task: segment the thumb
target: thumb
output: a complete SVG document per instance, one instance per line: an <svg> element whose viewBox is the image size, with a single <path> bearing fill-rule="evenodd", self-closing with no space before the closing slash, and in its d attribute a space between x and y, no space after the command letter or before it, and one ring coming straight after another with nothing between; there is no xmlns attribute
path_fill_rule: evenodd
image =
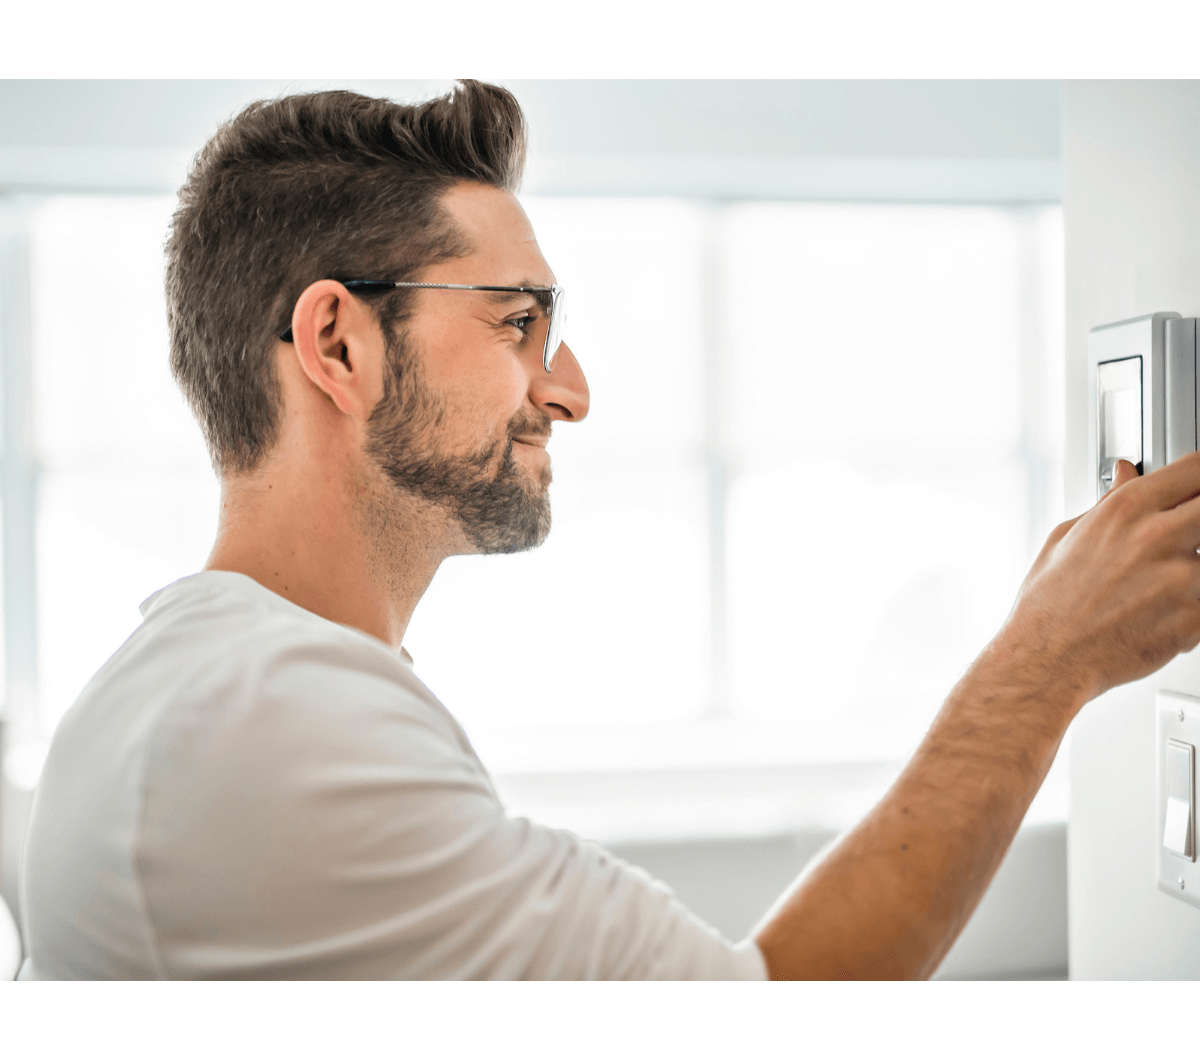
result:
<svg viewBox="0 0 1200 1060"><path fill-rule="evenodd" d="M1139 477L1138 472L1134 464L1126 460L1118 460L1115 466L1112 490L1114 490L1122 485Z"/></svg>
<svg viewBox="0 0 1200 1060"><path fill-rule="evenodd" d="M1121 459L1116 461L1114 468L1114 474L1112 486L1097 500L1097 506L1101 504L1121 486L1139 477L1136 466L1129 461Z"/></svg>

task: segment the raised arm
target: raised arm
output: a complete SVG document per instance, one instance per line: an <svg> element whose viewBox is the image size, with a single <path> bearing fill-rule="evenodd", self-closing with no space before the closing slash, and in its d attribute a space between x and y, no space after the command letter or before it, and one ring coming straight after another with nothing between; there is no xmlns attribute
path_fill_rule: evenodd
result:
<svg viewBox="0 0 1200 1060"><path fill-rule="evenodd" d="M1200 454L1191 454L1142 479L1130 463L1120 462L1114 487L1090 512L1055 529L1029 573L1005 625L952 691L915 755L882 801L817 864L811 867L765 920L756 937L772 979L923 978L932 974L970 917L998 867L1050 765L1068 725L1085 703L1113 686L1146 676L1200 641Z"/></svg>

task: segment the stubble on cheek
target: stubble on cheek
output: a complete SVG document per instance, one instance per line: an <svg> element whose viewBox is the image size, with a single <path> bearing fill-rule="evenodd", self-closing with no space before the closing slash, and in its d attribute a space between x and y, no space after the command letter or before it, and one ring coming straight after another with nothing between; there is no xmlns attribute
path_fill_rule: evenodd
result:
<svg viewBox="0 0 1200 1060"><path fill-rule="evenodd" d="M541 410L520 409L510 420L502 436L463 456L439 448L438 435L450 419L444 398L426 388L415 364L411 370L391 379L388 391L370 417L366 454L396 490L439 506L454 518L469 541L473 552L506 553L527 550L542 544L549 532L551 522L548 489L552 477L549 462L536 474L515 459L513 451L516 435L548 437L552 420Z"/></svg>

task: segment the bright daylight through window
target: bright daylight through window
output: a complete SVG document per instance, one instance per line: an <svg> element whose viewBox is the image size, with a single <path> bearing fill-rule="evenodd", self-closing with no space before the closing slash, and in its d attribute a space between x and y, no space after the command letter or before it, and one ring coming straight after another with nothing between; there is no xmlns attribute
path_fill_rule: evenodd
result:
<svg viewBox="0 0 1200 1060"><path fill-rule="evenodd" d="M415 615L406 642L421 676L460 720L494 770L636 764L638 756L691 746L706 761L900 760L912 747L958 675L1004 618L1035 545L1059 516L1058 489L1060 209L527 197L525 201L546 256L571 297L566 336L590 379L593 411L585 424L554 429L554 530L544 548L524 555L448 560ZM90 676L135 627L142 598L203 564L216 524L217 490L198 431L169 375L162 291L162 249L171 197L48 197L30 216L36 470L37 644L41 719L48 734Z"/></svg>

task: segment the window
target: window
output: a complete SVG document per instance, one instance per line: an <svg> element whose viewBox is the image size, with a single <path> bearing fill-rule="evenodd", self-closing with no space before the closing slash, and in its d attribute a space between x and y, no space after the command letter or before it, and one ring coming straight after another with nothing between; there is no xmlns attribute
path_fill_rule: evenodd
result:
<svg viewBox="0 0 1200 1060"><path fill-rule="evenodd" d="M1061 211L1055 209L528 197L526 205L547 257L572 296L567 338L587 371L594 404L587 423L556 425L553 444L555 528L543 549L517 556L456 558L446 562L414 616L406 642L422 677L459 718L496 771L665 762L744 764L758 761L899 760L911 749L956 678L1004 619L1028 561L1059 513ZM38 703L46 732L138 621L137 604L158 587L201 567L215 532L218 491L197 429L170 377L160 277L171 197L47 197L28 213L36 498Z"/></svg>
<svg viewBox="0 0 1200 1060"><path fill-rule="evenodd" d="M729 292L724 446L731 464L728 510L730 685L734 712L780 723L828 724L844 739L848 721L896 754L917 741L956 678L1005 619L1026 564L1029 474L1022 448L1020 219L1005 211L962 207L755 204L731 208L722 219L723 281Z"/></svg>
<svg viewBox="0 0 1200 1060"><path fill-rule="evenodd" d="M212 545L218 509L218 489L198 429L169 373L163 285L163 245L174 197L111 197L50 197L30 214L34 439L38 476L36 532L38 688L43 724L50 731L91 676L138 625L138 604L155 589L200 568Z"/></svg>

